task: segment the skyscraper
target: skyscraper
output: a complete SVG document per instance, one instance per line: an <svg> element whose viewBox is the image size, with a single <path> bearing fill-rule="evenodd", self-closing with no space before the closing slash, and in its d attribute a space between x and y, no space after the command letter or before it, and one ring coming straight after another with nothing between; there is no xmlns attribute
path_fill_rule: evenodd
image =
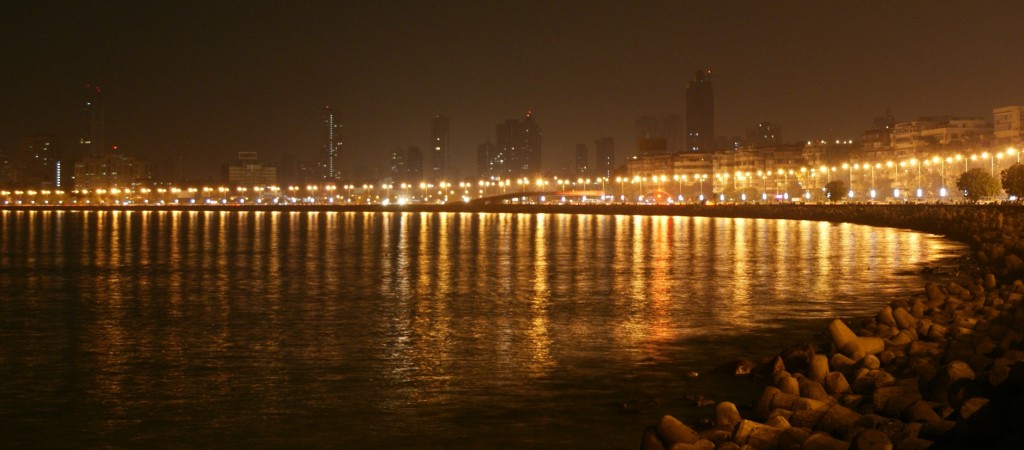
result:
<svg viewBox="0 0 1024 450"><path fill-rule="evenodd" d="M530 110L523 121L508 119L502 124L497 124L497 143L491 166L498 169L499 175L507 177L527 177L541 174L541 131Z"/></svg>
<svg viewBox="0 0 1024 450"><path fill-rule="evenodd" d="M574 174L580 176L584 176L589 175L589 152L586 144L577 144L576 148Z"/></svg>
<svg viewBox="0 0 1024 450"><path fill-rule="evenodd" d="M327 181L334 181L340 178L340 153L342 145L341 124L336 122L332 109L328 106L324 106L323 110L322 121L324 136L323 152L324 156L324 170L323 179Z"/></svg>
<svg viewBox="0 0 1024 450"><path fill-rule="evenodd" d="M495 145L488 140L488 142L481 144L477 147L477 176L481 178L489 178L493 176L500 176L500 172L496 168L501 166L499 166L500 161L497 160L496 155Z"/></svg>
<svg viewBox="0 0 1024 450"><path fill-rule="evenodd" d="M614 141L612 137L603 137L595 140L595 157L594 174L599 177L610 177L615 168Z"/></svg>
<svg viewBox="0 0 1024 450"><path fill-rule="evenodd" d="M444 180L449 177L449 166L450 140L449 117L442 115L436 115L431 122L431 144L430 148L431 158L431 175L435 181Z"/></svg>
<svg viewBox="0 0 1024 450"><path fill-rule="evenodd" d="M405 159L406 169L406 181L412 183L417 183L423 181L423 154L419 147L413 146L408 148Z"/></svg>
<svg viewBox="0 0 1024 450"><path fill-rule="evenodd" d="M689 82L686 92L686 113L687 151L709 151L714 150L715 137L714 132L714 108L713 89L710 76L712 72L708 71L696 71L694 80Z"/></svg>
<svg viewBox="0 0 1024 450"><path fill-rule="evenodd" d="M86 98L84 102L83 110L85 114L85 126L79 141L80 150L79 157L101 157L106 153L105 142L105 126L103 97L101 88L98 86L86 84Z"/></svg>
<svg viewBox="0 0 1024 450"><path fill-rule="evenodd" d="M390 170L392 181L398 183L405 182L408 172L406 162L407 154L406 150L398 146L396 149L391 152L390 163Z"/></svg>

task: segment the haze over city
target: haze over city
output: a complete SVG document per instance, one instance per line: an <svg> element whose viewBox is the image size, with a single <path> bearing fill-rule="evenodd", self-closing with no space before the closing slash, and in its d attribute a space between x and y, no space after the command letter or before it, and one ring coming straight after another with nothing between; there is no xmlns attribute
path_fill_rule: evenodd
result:
<svg viewBox="0 0 1024 450"><path fill-rule="evenodd" d="M0 148L14 148L21 136L46 132L70 143L80 126L84 84L95 84L104 88L107 144L155 161L159 177L179 162L190 176L216 178L220 166L247 150L274 164L287 153L297 160L317 160L322 150L321 107L332 106L343 128L343 165L384 167L393 148L428 145L431 117L440 113L451 118L451 166L463 176L474 176L475 147L495 137L495 125L533 110L544 135L544 170L552 170L571 160L575 145L613 136L619 161L633 153L634 122L643 115L685 114L685 89L695 70L711 69L714 78L716 135L734 136L764 120L782 125L786 142L823 138L856 139L888 106L899 121L926 115L950 115L991 119L992 107L1024 103L1021 85L1024 5L1017 2L861 2L840 4L812 2L669 2L652 4L515 2L498 5L409 3L391 4L110 3L96 5L20 1L6 7L0 25L5 97L0 135Z"/></svg>

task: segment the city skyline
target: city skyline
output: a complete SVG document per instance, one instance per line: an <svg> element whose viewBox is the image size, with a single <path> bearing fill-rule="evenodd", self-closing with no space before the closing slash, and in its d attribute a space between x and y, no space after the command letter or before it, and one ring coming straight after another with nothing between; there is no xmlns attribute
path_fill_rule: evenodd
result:
<svg viewBox="0 0 1024 450"><path fill-rule="evenodd" d="M331 7L318 16L310 8L257 5L237 16L229 5L205 5L195 10L176 4L96 8L74 5L18 4L3 19L6 38L2 55L10 64L11 101L5 106L0 148L11 149L25 136L53 134L64 142L80 137L82 86L88 83L104 87L104 141L167 168L182 159L187 173L211 177L240 151L255 151L268 162L316 160L323 143L317 125L320 106L332 105L344 130L342 158L351 157L350 165L385 166L392 148L414 146L431 148L430 118L441 112L451 120L450 165L462 176L474 175L476 147L494 139L494 124L532 109L543 121L545 171L573 161L576 145L606 136L616 140L618 162L634 152L632 126L639 117L669 113L686 114L685 91L694 71L711 68L715 82L715 134L734 137L764 121L783 126L788 141L834 137L854 140L889 106L899 122L930 114L990 118L991 108L1024 103L1016 74L1024 72L1024 63L1013 56L1024 40L1012 20L1023 7L1010 1L966 5L865 3L853 5L783 4L779 5L686 3L646 7L620 5L519 7L467 5L440 10L423 5ZM424 35L421 31L443 22L455 25L449 36ZM518 32L502 31L494 22L522 25Z"/></svg>

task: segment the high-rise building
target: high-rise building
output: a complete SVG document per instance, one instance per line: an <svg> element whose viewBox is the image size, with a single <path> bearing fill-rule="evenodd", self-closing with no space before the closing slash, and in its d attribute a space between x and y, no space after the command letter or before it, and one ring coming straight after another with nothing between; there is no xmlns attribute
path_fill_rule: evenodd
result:
<svg viewBox="0 0 1024 450"><path fill-rule="evenodd" d="M490 162L490 167L497 169L496 174L506 177L526 177L539 175L541 171L541 131L534 118L531 110L523 121L511 119L497 125L497 145Z"/></svg>
<svg viewBox="0 0 1024 450"><path fill-rule="evenodd" d="M418 183L423 181L424 158L423 153L419 147L413 146L408 148L405 159L406 169L406 181L412 183Z"/></svg>
<svg viewBox="0 0 1024 450"><path fill-rule="evenodd" d="M399 147L392 151L391 156L390 172L392 181L396 183L418 183L423 181L423 154L420 148L416 146L412 146L405 149Z"/></svg>
<svg viewBox="0 0 1024 450"><path fill-rule="evenodd" d="M106 155L105 138L105 130L104 105L101 87L87 84L83 110L85 114L85 122L79 142L80 149L78 157L100 157Z"/></svg>
<svg viewBox="0 0 1024 450"><path fill-rule="evenodd" d="M667 150L670 153L683 152L685 140L685 132L683 118L679 115L674 113L670 113L662 118L662 130L663 136L666 140Z"/></svg>
<svg viewBox="0 0 1024 450"><path fill-rule="evenodd" d="M599 177L610 177L615 168L614 140L610 137L603 137L595 140L595 157L594 174Z"/></svg>
<svg viewBox="0 0 1024 450"><path fill-rule="evenodd" d="M481 178L487 178L501 176L497 168L503 162L497 159L495 144L488 142L481 144L477 147L477 176Z"/></svg>
<svg viewBox="0 0 1024 450"><path fill-rule="evenodd" d="M336 121L335 115L329 106L323 106L322 122L324 134L323 154L324 156L323 168L324 170L323 179L329 181L333 181L340 178L340 157L342 145L342 125Z"/></svg>
<svg viewBox="0 0 1024 450"><path fill-rule="evenodd" d="M542 153L541 130L534 118L532 110L527 112L526 118L523 123L524 142L525 146L522 147L521 158L517 159L522 163L520 166L524 175L537 175L541 174L542 166Z"/></svg>
<svg viewBox="0 0 1024 450"><path fill-rule="evenodd" d="M577 144L576 148L574 174L581 176L589 175L589 152L586 144Z"/></svg>
<svg viewBox="0 0 1024 450"><path fill-rule="evenodd" d="M711 72L707 71L696 71L694 80L689 82L686 92L686 113L687 151L710 151L714 150L715 137L714 132L714 100L712 83L710 78Z"/></svg>
<svg viewBox="0 0 1024 450"><path fill-rule="evenodd" d="M662 132L661 127L657 118L653 116L643 116L637 120L635 124L635 134L637 139L650 139L662 137Z"/></svg>
<svg viewBox="0 0 1024 450"><path fill-rule="evenodd" d="M435 181L446 180L449 176L450 134L450 128L449 117L442 115L436 115L431 121L431 143L430 147L431 159L431 175Z"/></svg>
<svg viewBox="0 0 1024 450"><path fill-rule="evenodd" d="M405 149L398 147L391 152L390 163L390 173L393 182L405 182L407 173L406 158L407 153Z"/></svg>
<svg viewBox="0 0 1024 450"><path fill-rule="evenodd" d="M19 148L7 160L7 175L9 183L6 187L33 188L61 188L59 179L60 165L55 137L51 135L35 135L21 138Z"/></svg>

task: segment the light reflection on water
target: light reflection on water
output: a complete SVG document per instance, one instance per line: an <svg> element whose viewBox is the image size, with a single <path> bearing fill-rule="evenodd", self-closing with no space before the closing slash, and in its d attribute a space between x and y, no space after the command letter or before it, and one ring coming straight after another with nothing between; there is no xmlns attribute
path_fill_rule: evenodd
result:
<svg viewBox="0 0 1024 450"><path fill-rule="evenodd" d="M395 445L424 448L537 447L634 448L643 426L677 407L686 391L710 387L678 376L689 369L702 371L731 358L760 356L796 341L812 338L826 318L874 313L882 301L920 289L918 278L895 275L962 252L964 247L929 235L843 224L746 219L538 214L272 212L0 212L0 439L13 446L235 447L292 446L365 448ZM639 415L622 411L623 402L642 405Z"/></svg>

